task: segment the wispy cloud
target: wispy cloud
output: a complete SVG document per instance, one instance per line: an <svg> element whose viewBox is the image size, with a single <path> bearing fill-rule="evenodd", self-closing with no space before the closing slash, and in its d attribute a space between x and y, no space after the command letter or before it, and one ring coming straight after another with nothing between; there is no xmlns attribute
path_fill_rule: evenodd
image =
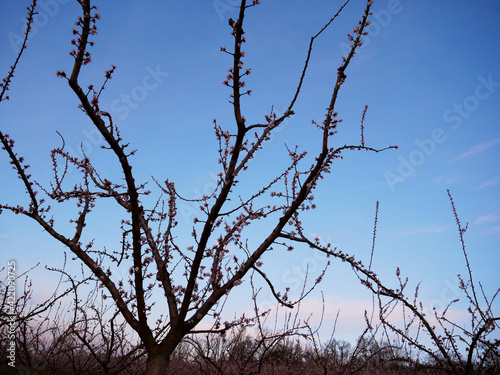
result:
<svg viewBox="0 0 500 375"><path fill-rule="evenodd" d="M325 294L324 300L318 297L311 297L307 298L307 303L300 305L300 316L308 321L311 326L320 327L321 323L328 327L335 327L335 336L340 337L352 342L358 338L361 331L366 325L365 310L370 317L373 310L373 301L369 299L346 298L340 295L334 294ZM454 305L448 309L446 317L457 324L464 323L470 316L466 309L461 309ZM399 303L392 310L392 314L386 319L395 325L405 324L404 317L407 313ZM432 312L435 306L441 314L442 310L436 304L436 299L431 300L422 300L422 305L428 313L428 321L436 325L438 324ZM376 312L372 324L378 324L379 320ZM245 315L250 317L254 310L247 310ZM444 308L450 301L442 301L442 308ZM325 334L332 334L331 329L326 329ZM338 313L338 322L335 322Z"/></svg>
<svg viewBox="0 0 500 375"><path fill-rule="evenodd" d="M486 234L492 235L496 235L500 234L500 226L496 226L496 227L489 228L486 232Z"/></svg>
<svg viewBox="0 0 500 375"><path fill-rule="evenodd" d="M483 152L491 148L499 143L500 143L500 138L497 138L497 139L479 144L474 145L466 151L455 158L455 161L471 156L475 154Z"/></svg>
<svg viewBox="0 0 500 375"><path fill-rule="evenodd" d="M500 183L500 175L499 175L495 177L486 181L480 186L476 189L478 190L482 189L486 187L496 185Z"/></svg>
<svg viewBox="0 0 500 375"><path fill-rule="evenodd" d="M479 218L474 221L474 224L480 224L488 222L492 222L500 220L500 216L497 216L490 214L486 215L484 215L479 217Z"/></svg>
<svg viewBox="0 0 500 375"><path fill-rule="evenodd" d="M395 234L396 235L404 236L409 235L430 234L444 232L448 227L447 225L443 225L445 226L441 226L437 227L437 226L427 228L423 228L412 230L404 231L406 230L396 231Z"/></svg>
<svg viewBox="0 0 500 375"><path fill-rule="evenodd" d="M443 185L450 185L461 180L458 176L453 176L449 174L451 173L446 173L444 174L439 176L435 178L430 182L435 183L437 183Z"/></svg>

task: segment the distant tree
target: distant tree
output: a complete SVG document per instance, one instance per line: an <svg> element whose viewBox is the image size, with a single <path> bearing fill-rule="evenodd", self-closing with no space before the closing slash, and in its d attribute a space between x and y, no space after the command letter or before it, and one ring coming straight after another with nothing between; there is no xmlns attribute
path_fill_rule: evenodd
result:
<svg viewBox="0 0 500 375"><path fill-rule="evenodd" d="M331 365L339 366L343 366L347 364L351 358L352 352L351 344L349 342L332 338L331 340L324 345L323 351L323 355L325 359L332 363Z"/></svg>
<svg viewBox="0 0 500 375"><path fill-rule="evenodd" d="M480 282L474 280L464 237L468 225L463 226L458 215L452 195L448 189L448 195L458 229L461 248L466 263L467 277L458 276L459 288L463 294L462 298L468 305L467 310L470 320L468 324L460 323L450 317L449 311L453 305L459 302L459 298L450 302L443 311L433 310L431 315L425 312L423 303L419 298L419 284L414 291L408 292L408 278L404 278L399 267L396 270L397 285L391 288L387 282L383 282L379 276L353 257L341 252L335 252L335 256L350 264L362 284L372 292L378 303L378 316L379 322L376 327L372 327L372 321L367 321L368 329L374 333L382 327L383 335L388 341L396 339L397 345L379 345L372 336L359 340L351 355L353 360L367 363L366 359L375 360L379 369L381 362L388 361L410 365L416 370L429 370L434 373L445 373L458 375L497 374L500 370L500 341L496 335L499 327L500 317L494 310L494 303L500 292L498 287L490 298ZM312 242L299 233L301 239L318 250L331 254L331 250L317 242ZM376 222L375 218L374 242L375 242ZM403 315L394 319L398 312Z"/></svg>
<svg viewBox="0 0 500 375"><path fill-rule="evenodd" d="M96 24L100 16L91 0L78 0L82 12L73 31L75 49L71 52L74 62L71 72L57 71L57 75L65 79L78 99L80 108L103 137L106 149L116 157L115 169L121 172L121 179L115 180L99 171L88 156L78 157L65 150L64 144L51 152L54 178L50 186L42 186L28 173L29 165L14 150L14 140L0 131L2 146L25 189L30 202L28 206L1 203L0 210L23 215L37 222L48 234L68 248L100 285L103 299L110 297L116 311L137 334L147 355L147 374L165 374L168 370L171 356L186 335L198 332L222 333L236 326L248 324L250 319L244 316L232 322L221 322L220 315L224 299L252 272L260 275L278 301L284 306L291 307L296 303L289 301L287 293L277 291L270 277L263 270L262 256L274 247L292 250L295 243L313 247L344 260L345 255L337 252L329 245L319 248L317 239L306 239L301 220L302 212L315 208L313 192L320 180L329 173L332 163L348 150L365 150L377 152L390 148L377 149L365 146L362 115L360 144L333 146L331 139L337 132L340 121L336 109L340 90L346 79L346 71L365 35L373 2L368 0L362 16L349 38L352 43L348 54L342 59L332 86L332 94L325 100L326 112L321 122L317 123L319 143L311 165L307 165L306 152L296 147L287 149L290 161L277 176L248 195L238 195L239 178L244 175L251 161L269 140L272 131L284 126L284 121L294 115L294 107L307 73L314 42L332 23L349 1L311 38L303 70L299 75L298 85L285 112L281 116L271 111L262 123L249 124L245 119L242 102L252 91L245 88L245 78L252 70L243 67L244 22L247 11L261 2L241 0L237 20L229 19L229 26L234 43L232 49L220 48L233 61L224 84L230 88L234 124L225 129L214 120L215 135L219 144L219 162L221 166L215 190L197 200L199 211L192 228L192 245L186 248L180 245L176 235L179 195L173 182L168 179L154 179L157 189L168 198L148 207L146 183L137 181L132 165L134 152L121 137L118 122L100 105L100 96L115 70L115 65L105 72L105 81L102 85L84 84L79 73L91 60L89 49L94 42L90 40L96 33ZM127 217L121 224L123 239L119 250L98 249L93 240L83 243L86 224L93 210L103 200L113 200ZM58 229L59 219L52 217L50 202L57 204L74 203L78 212L74 216L72 233L64 233ZM269 230L258 239L246 240L246 231L255 221L266 221ZM152 318L158 287L162 292L169 312L153 322ZM24 49L24 45L1 87L0 101L4 101L18 62ZM129 269L129 276L117 281L111 274L117 267ZM213 327L207 331L197 329L200 322L209 316L213 317ZM67 173L70 168L78 171L81 180L73 183ZM229 246L238 250L229 255ZM98 326L105 327L101 321Z"/></svg>
<svg viewBox="0 0 500 375"><path fill-rule="evenodd" d="M427 355L428 360L434 369L458 375L489 374L500 373L500 341L497 334L497 330L500 326L500 316L494 310L494 303L500 292L500 287L489 298L482 284L473 278L472 268L470 264L464 236L468 226L461 223L452 195L448 189L448 195L457 227L462 252L464 257L467 273L465 277L458 275L459 283L459 289L462 293L461 297L467 305L468 318L470 321L466 324L460 324L449 316L451 308L460 301L460 297L451 301L442 312L434 308L431 314L426 314L422 302L418 299L419 285L412 294L407 293L408 278L401 277L401 270L397 268L396 273L398 284L395 290L382 285L380 281L376 283L368 282L364 284L377 295L379 306L379 319L387 330L397 335L398 339L404 346L406 353L405 358L410 361L415 357L412 353L417 349L418 353ZM393 318L398 306L402 312L402 324L398 325Z"/></svg>

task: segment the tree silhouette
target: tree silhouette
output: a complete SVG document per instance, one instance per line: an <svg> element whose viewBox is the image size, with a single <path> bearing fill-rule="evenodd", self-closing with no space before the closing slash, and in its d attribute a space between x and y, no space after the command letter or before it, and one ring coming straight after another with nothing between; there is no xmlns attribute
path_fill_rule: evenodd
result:
<svg viewBox="0 0 500 375"><path fill-rule="evenodd" d="M362 115L360 144L333 146L331 140L336 135L340 121L336 109L340 90L346 79L345 73L365 35L373 2L367 1L363 14L350 37L351 48L339 66L330 97L325 98L326 110L323 121L316 124L321 147L314 151L313 163L307 167L306 153L297 148L287 148L290 161L277 176L249 195L238 195L239 177L244 175L251 161L269 140L272 131L283 126L286 119L294 115L294 108L306 76L315 40L330 26L349 1L310 39L306 60L295 91L285 112L281 116L271 111L262 123L248 124L245 118L242 102L252 91L245 88L245 76L251 74L251 69L243 67L245 35L244 24L246 13L260 2L241 0L237 20L228 20L234 44L232 48L220 48L232 61L224 85L229 87L234 124L226 128L212 121L218 144L220 171L217 176L217 186L213 192L196 200L199 210L192 227L191 246L183 248L176 236L178 200L186 199L177 194L175 183L164 177L153 179L160 196L154 205L147 207L145 197L151 193L146 187L146 182L138 182L132 168L134 151L122 137L116 120L100 104L100 97L115 71L115 65L105 72L101 86L82 83L81 72L92 60L89 48L93 45L100 14L90 0L79 0L82 12L73 31L74 63L71 71L59 70L56 75L65 79L78 99L80 108L103 137L106 149L115 156L115 169L121 172L121 181L103 175L88 156L77 157L65 149L64 137L61 146L52 150L53 180L49 187L36 182L28 172L29 166L14 150L14 140L0 131L0 141L25 189L30 202L28 206L1 203L0 210L23 215L35 221L52 237L67 247L88 270L102 288L102 298L111 298L117 311L140 338L147 355L147 374L163 374L168 370L170 356L185 336L199 331L196 326L207 316L213 316L213 328L205 332L221 333L233 327L248 324L249 318L244 316L232 322L221 322L222 302L252 271L261 276L279 303L292 308L296 302L290 301L286 292L280 293L263 270L261 257L276 245L292 250L295 243L307 245L350 262L353 267L363 266L328 246L319 248L318 239L306 239L302 225L300 213L315 208L313 192L320 180L329 173L332 163L348 150L365 150L378 152L395 146L378 149L366 146L363 131L366 108ZM95 206L104 200L113 200L127 217L121 223L122 241L117 251L96 247L93 241L82 243L86 225ZM51 204L61 204L72 201L79 211L71 221L74 225L73 233L64 233L57 229L57 218L52 217ZM257 244L249 243L245 232L256 221L265 221L268 229ZM158 287L166 301L169 312L153 323L152 319ZM24 47L25 43L2 85L0 101L4 100ZM129 276L117 281L111 275L117 267L129 269ZM67 181L70 168L79 172L80 180L76 185ZM230 247L238 250L230 254Z"/></svg>

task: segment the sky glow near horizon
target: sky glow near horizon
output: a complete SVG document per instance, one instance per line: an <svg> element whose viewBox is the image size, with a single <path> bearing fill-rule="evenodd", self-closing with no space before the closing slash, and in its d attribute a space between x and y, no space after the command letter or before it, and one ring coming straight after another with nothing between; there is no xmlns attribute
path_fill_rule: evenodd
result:
<svg viewBox="0 0 500 375"><path fill-rule="evenodd" d="M482 283L489 297L500 285L500 167L500 43L500 3L492 0L468 1L443 1L375 0L369 35L346 71L347 77L335 109L343 120L332 144L359 144L361 114L368 104L364 132L366 145L377 149L396 144L400 148L377 153L350 151L334 162L331 173L321 180L314 194L317 208L303 214L305 230L368 263L370 258L376 201L380 201L375 252L372 269L396 288L395 267L410 278L410 290L421 281L420 296L426 306L441 308L461 296L457 289L456 274L467 274L458 232L446 190L450 188L462 224L469 223L465 238L474 278ZM81 84L100 86L111 64L118 66L102 95L99 106L112 114L126 142L139 151L131 160L137 181L173 180L180 194L192 199L212 191L219 166L212 119L227 130L234 129L228 88L222 85L233 58L219 50L223 45L231 51L232 39L227 20L238 16L234 0L198 1L195 7L171 1L157 3L97 2L101 16L91 52L93 62L82 69ZM81 11L73 0L41 0L33 32L9 90L10 100L0 103L1 129L16 141L16 152L26 158L35 179L46 185L51 179L50 150L61 145L57 130L64 136L67 147L80 156L82 147L104 176L116 177L114 158L98 147L102 143L88 120L77 107L77 100L65 81L55 76L57 70L71 71L71 30ZM278 115L286 109L296 89L310 38L338 11L341 1L311 1L265 1L247 11L244 28L246 33L244 67L253 69L245 84L253 93L242 98L243 111L248 123L262 122L273 106ZM367 2L351 1L331 27L315 42L309 70L293 115L273 137L240 180L242 196L283 172L288 160L285 144L309 152L308 166L320 144L321 134L310 120L322 121L348 39ZM323 328L327 335L339 310L336 337L351 340L362 330L364 308L371 309L371 297L344 263L333 261L324 279L302 305L303 314L316 313L313 322L320 319L322 290L326 300ZM28 219L5 212L0 216L0 265L15 258L21 273L37 263L62 266L64 249ZM290 286L292 298L301 292L303 275L314 281L326 264L326 258L304 247L290 252L278 248L263 257L263 269L281 289ZM28 2L6 1L0 2L0 70L4 78L19 49ZM112 204L103 203L88 217L87 239L95 237L102 245L117 243L120 221ZM1 203L26 204L24 192L3 151L0 155ZM179 243L187 247L193 243L189 234L196 207L188 203L179 203ZM251 308L248 280L228 301L226 315ZM39 267L33 274L38 297L51 292L56 282L52 273ZM64 217L58 223L63 228L76 211L68 206L54 210ZM272 296L264 285L258 297L263 306L272 305ZM247 233L256 241L266 228L260 222ZM464 317L459 304L454 316ZM154 189L149 204L158 197Z"/></svg>

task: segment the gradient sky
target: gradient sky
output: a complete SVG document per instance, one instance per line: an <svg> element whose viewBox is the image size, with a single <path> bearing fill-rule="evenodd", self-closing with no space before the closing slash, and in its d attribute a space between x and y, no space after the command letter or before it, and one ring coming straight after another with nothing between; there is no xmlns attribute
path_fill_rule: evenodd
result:
<svg viewBox="0 0 500 375"><path fill-rule="evenodd" d="M500 4L497 0L418 1L377 0L366 41L349 67L336 109L343 121L333 144L360 144L360 119L365 105L369 106L365 122L365 144L377 148L398 144L399 149L380 153L350 152L333 164L332 173L320 183L315 195L318 208L303 215L306 230L369 263L376 201L381 201L373 269L395 287L395 269L398 265L414 286L420 281L423 304L440 308L457 297L456 274L467 274L458 234L446 189L451 189L462 224L469 223L465 238L475 281L481 281L489 297L500 284L500 167L500 43ZM82 83L100 85L105 72L113 63L118 67L101 98L101 108L112 113L126 141L139 151L132 161L138 181L150 180L150 176L174 181L180 193L191 199L209 191L219 170L212 119L227 129L234 128L228 88L222 85L232 60L219 50L221 46L232 46L228 17L238 17L234 0L165 2L98 1L100 19L92 53L93 63L83 69ZM10 89L10 100L0 104L1 130L16 139L16 149L32 166L32 175L45 184L50 180L49 150L60 145L59 131L75 154L80 154L80 144L105 174L113 175L113 160L99 149L100 142L87 118L76 108L78 102L65 81L56 77L56 70L71 70L71 30L80 10L74 0L40 0L39 15ZM278 114L289 105L305 59L309 40L339 8L340 1L265 0L247 12L245 20L246 40L244 66L253 70L246 83L253 94L243 100L243 110L248 122L262 122L273 105ZM330 30L317 40L303 90L292 117L281 131L277 131L246 177L250 181L264 181L280 173L287 163L285 144L315 153L321 136L310 120L321 121L348 41L346 37L362 14L366 2L352 0ZM363 310L371 306L371 298L343 263L334 262L322 284L302 308L305 314L321 307L320 289L325 295L326 331L340 308L338 336L350 340L360 332ZM9 213L0 215L0 265L15 258L21 271L37 263L61 266L64 249L33 223ZM300 279L308 266L313 280L324 266L325 258L306 250L265 255L263 268L280 287L291 286L293 295L300 293ZM16 0L0 2L0 69L4 77L16 56L22 34L25 4ZM0 154L1 203L22 203L27 201L4 152ZM104 242L118 239L112 208L103 205L90 217L89 230ZM50 292L55 275L42 270L33 273L40 296ZM193 217L193 205L179 204L181 227L189 230ZM229 315L248 300L248 288L229 303ZM271 294L265 289L260 294L263 305L272 301ZM457 306L457 317L463 316Z"/></svg>

